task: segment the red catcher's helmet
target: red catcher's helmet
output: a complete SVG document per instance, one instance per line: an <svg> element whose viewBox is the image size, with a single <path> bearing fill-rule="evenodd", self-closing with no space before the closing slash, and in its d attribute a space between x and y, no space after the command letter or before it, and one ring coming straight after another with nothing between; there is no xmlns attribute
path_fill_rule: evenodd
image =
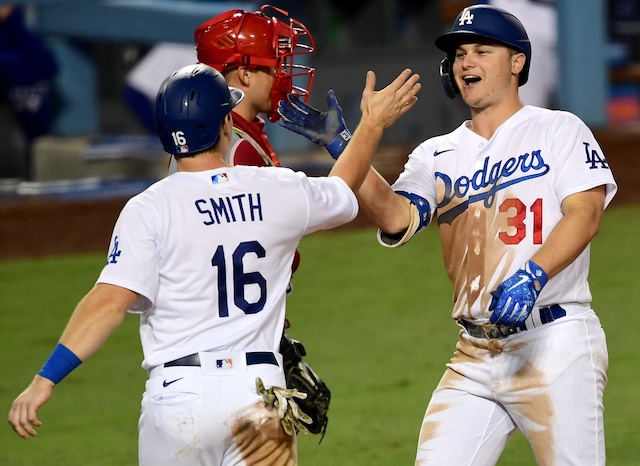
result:
<svg viewBox="0 0 640 466"><path fill-rule="evenodd" d="M288 12L269 5L263 5L258 11L230 10L215 17L198 26L194 33L194 37L198 60L223 72L240 66L257 67L262 66L275 68L276 72L271 94L272 110L267 116L274 123L280 117L277 111L278 101L285 99L288 93L292 93L307 103L312 86L315 69L306 65L294 64L294 56L311 53L316 49L313 39L307 28L301 22L289 17ZM266 8L271 8L282 15L284 19L268 16L264 12ZM294 86L293 78L307 79L305 86L298 81Z"/></svg>

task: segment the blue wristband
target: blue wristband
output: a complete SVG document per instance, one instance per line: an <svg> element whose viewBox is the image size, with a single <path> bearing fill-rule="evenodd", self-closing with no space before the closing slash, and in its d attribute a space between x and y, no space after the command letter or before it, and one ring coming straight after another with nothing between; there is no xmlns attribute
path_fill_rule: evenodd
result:
<svg viewBox="0 0 640 466"><path fill-rule="evenodd" d="M417 232L424 228L428 226L431 220L431 208L429 202L424 198L416 194L411 193L404 191L396 191L396 193L402 196L407 198L411 203L415 205L418 211L420 220L420 224L416 231Z"/></svg>
<svg viewBox="0 0 640 466"><path fill-rule="evenodd" d="M48 359L43 366L38 375L46 378L57 384L78 366L83 362L73 353L73 352L63 345L59 343L55 348Z"/></svg>

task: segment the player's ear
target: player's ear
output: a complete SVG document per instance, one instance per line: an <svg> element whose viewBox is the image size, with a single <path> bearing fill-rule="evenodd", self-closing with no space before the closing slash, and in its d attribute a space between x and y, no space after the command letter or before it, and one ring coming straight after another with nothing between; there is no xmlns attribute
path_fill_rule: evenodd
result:
<svg viewBox="0 0 640 466"><path fill-rule="evenodd" d="M235 69L236 77L238 81L242 86L243 87L249 87L251 77L251 73L248 67L244 66L239 66L239 67Z"/></svg>
<svg viewBox="0 0 640 466"><path fill-rule="evenodd" d="M519 75L524 68L526 61L526 55L523 53L516 53L511 57L512 69L512 73L515 75Z"/></svg>
<svg viewBox="0 0 640 466"><path fill-rule="evenodd" d="M231 134L233 125L232 116L230 112L225 116L225 118L222 125L221 126L221 132L226 136Z"/></svg>

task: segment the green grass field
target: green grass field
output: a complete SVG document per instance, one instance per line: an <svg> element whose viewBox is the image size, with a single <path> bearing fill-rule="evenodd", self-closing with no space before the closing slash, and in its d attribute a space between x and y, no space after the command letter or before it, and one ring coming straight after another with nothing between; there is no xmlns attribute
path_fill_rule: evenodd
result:
<svg viewBox="0 0 640 466"><path fill-rule="evenodd" d="M377 245L373 228L320 233L305 238L300 246L303 265L294 280L294 291L289 300L288 316L292 324L289 334L305 344L312 367L325 379L333 392L327 435L319 446L317 436L302 436L299 441L301 466L392 466L413 464L416 439L426 404L454 348L458 330L450 318L452 290L443 269L437 229L432 227L398 250L387 250ZM137 464L137 417L146 374L140 367L141 356L136 317L129 315L102 350L61 383L49 403L39 411L43 425L37 438L23 441L6 425L0 431L0 466L114 466ZM593 305L607 331L610 358L609 383L605 395L608 465L640 465L639 345L640 319L636 315L640 301L639 273L640 207L620 207L606 211L601 234L593 241L590 283L594 297ZM13 399L28 384L54 346L75 304L93 284L104 262L105 252L61 257L0 262L0 345L0 412L7 413ZM512 439L499 464L503 466L535 465L527 443L519 433Z"/></svg>

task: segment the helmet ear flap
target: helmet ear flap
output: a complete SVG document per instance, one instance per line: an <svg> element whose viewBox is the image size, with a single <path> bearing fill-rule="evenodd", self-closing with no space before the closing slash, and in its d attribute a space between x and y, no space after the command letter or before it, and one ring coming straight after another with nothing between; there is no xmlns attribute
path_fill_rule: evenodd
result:
<svg viewBox="0 0 640 466"><path fill-rule="evenodd" d="M441 60L439 68L439 71L443 87L446 94L449 98L454 99L460 92L460 91L454 79L451 61L448 56Z"/></svg>

